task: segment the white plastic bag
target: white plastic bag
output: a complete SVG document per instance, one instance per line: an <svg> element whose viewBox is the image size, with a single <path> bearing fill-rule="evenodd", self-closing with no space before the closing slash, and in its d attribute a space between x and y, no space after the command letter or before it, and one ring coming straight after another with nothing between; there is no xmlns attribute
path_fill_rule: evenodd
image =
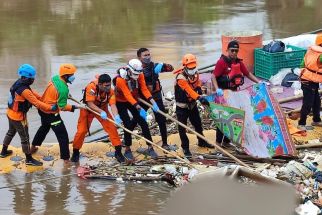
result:
<svg viewBox="0 0 322 215"><path fill-rule="evenodd" d="M282 82L285 77L288 73L292 72L290 68L283 68L285 69L281 69L276 75L272 76L269 80L271 84L276 86L277 85L281 85Z"/></svg>
<svg viewBox="0 0 322 215"><path fill-rule="evenodd" d="M301 82L299 81L294 81L292 85L291 84L292 89L296 90L300 90L301 88Z"/></svg>
<svg viewBox="0 0 322 215"><path fill-rule="evenodd" d="M300 76L301 70L300 68L294 68L293 70L294 74L297 74L295 75Z"/></svg>

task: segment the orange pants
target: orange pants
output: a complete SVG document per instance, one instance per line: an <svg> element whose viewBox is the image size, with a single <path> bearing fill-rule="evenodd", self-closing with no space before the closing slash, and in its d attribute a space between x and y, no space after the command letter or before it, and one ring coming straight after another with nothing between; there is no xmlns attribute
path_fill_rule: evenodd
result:
<svg viewBox="0 0 322 215"><path fill-rule="evenodd" d="M107 120L103 120L101 117L94 114L84 109L80 109L80 115L78 120L77 131L74 138L73 143L73 148L76 149L81 149L82 146L85 138L86 133L87 133L94 118L94 117L100 122L103 127L104 130L108 133L110 141L111 141L113 146L116 146L121 145L121 141L119 136L117 130L116 126L111 122ZM112 119L111 115L108 111L107 113L109 118Z"/></svg>

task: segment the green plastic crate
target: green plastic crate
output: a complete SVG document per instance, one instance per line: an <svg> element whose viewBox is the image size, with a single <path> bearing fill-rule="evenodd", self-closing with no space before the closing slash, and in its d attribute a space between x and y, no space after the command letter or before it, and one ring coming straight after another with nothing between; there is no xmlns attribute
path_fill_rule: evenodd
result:
<svg viewBox="0 0 322 215"><path fill-rule="evenodd" d="M272 76L276 74L280 69L285 68L295 68L299 67L303 59L306 52L306 49L290 45L287 45L286 48L290 48L293 50L289 52L283 52L271 53L263 51L262 48L256 48L255 51L255 61L254 72L256 76L267 80Z"/></svg>

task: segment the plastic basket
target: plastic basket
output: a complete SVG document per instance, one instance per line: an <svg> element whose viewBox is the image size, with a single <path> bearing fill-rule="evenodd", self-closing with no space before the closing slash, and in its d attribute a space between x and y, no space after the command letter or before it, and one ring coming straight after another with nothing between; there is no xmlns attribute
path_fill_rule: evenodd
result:
<svg viewBox="0 0 322 215"><path fill-rule="evenodd" d="M288 52L283 52L271 53L264 51L260 48L255 49L255 61L254 72L256 76L267 80L272 76L276 74L280 69L285 68L295 68L299 67L303 59L306 52L306 49L290 45L287 45L286 48L290 48L293 50Z"/></svg>

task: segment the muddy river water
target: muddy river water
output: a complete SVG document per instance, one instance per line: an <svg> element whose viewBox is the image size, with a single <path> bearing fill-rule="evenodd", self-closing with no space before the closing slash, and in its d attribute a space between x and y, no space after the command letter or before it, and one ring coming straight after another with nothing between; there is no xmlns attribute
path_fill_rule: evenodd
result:
<svg viewBox="0 0 322 215"><path fill-rule="evenodd" d="M119 1L105 0L1 0L0 6L0 139L2 140L8 127L5 111L8 90L17 77L16 70L21 63L30 63L37 68L37 76L33 88L42 93L52 75L56 74L60 63L70 62L75 64L78 69L75 82L69 87L73 96L80 99L82 88L97 74L105 72L115 76L115 70L126 63L128 59L136 57L136 50L141 47L150 48L154 62L166 62L178 67L182 56L189 52L194 53L198 58L200 66L205 66L216 62L221 53L221 36L224 31L255 30L263 32L263 40L292 36L321 28L322 14L320 7L321 2L317 0L247 0L243 1L231 0L205 0L201 1L185 0L123 0ZM163 184L117 184L105 181L84 181L72 175L60 179L24 185L14 188L0 190L0 214L145 214L157 214L165 205L173 190ZM62 167L39 173L28 174L18 171L5 175L0 175L0 185L4 186L57 175L70 174L72 167ZM78 113L62 113L71 139L75 133ZM40 123L40 119L34 107L29 113L30 135L32 139ZM165 92L173 88L173 77L165 74L162 81ZM57 141L51 131L45 142L50 143ZM12 144L16 146L20 145L19 138L15 137ZM93 123L93 130L99 127L98 123Z"/></svg>

